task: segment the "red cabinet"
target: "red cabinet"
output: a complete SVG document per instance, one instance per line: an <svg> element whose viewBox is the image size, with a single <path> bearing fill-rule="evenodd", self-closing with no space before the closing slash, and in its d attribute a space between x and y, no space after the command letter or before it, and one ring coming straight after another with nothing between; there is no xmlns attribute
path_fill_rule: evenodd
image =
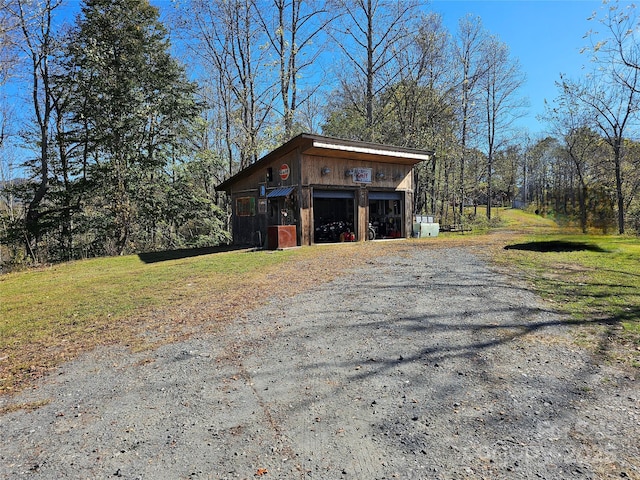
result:
<svg viewBox="0 0 640 480"><path fill-rule="evenodd" d="M268 226L268 249L272 250L285 248L296 247L297 245L297 234L295 225L282 225L278 226Z"/></svg>

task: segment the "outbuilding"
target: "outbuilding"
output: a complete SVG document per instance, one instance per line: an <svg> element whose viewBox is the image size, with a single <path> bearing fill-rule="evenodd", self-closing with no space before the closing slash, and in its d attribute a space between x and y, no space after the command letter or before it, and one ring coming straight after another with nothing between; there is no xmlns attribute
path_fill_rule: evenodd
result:
<svg viewBox="0 0 640 480"><path fill-rule="evenodd" d="M390 238L409 237L412 231L414 182L413 169L416 164L430 159L434 152L306 134L301 134L263 157L253 164L221 183L217 188L230 196L232 207L232 232L234 244L265 246L272 249L339 241L363 241L371 238L370 231L374 232L376 238Z"/></svg>

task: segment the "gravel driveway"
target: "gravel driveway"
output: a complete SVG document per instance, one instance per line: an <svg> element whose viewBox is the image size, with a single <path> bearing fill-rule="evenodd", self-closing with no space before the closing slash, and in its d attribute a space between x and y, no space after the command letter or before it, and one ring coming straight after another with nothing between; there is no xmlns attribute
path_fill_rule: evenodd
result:
<svg viewBox="0 0 640 480"><path fill-rule="evenodd" d="M101 349L66 365L18 398L0 398L0 402L49 402L32 411L19 410L0 416L0 477L161 479L481 479L553 479L640 478L640 394L636 372L603 362L575 343L576 335L588 326L570 326L515 278L493 270L470 248L430 249L424 244L408 246L295 297L279 299L230 323L224 332L165 346L153 352L132 353L123 348ZM283 282L281 288L296 288Z"/></svg>

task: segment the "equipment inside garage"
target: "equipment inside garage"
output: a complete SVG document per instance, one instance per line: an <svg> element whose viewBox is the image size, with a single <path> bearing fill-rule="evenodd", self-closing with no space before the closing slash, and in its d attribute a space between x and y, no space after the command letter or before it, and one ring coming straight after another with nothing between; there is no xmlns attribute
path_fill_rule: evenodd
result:
<svg viewBox="0 0 640 480"><path fill-rule="evenodd" d="M354 232L355 204L353 191L332 191L316 190L313 195L314 201L314 243L324 243L345 241L345 234Z"/></svg>

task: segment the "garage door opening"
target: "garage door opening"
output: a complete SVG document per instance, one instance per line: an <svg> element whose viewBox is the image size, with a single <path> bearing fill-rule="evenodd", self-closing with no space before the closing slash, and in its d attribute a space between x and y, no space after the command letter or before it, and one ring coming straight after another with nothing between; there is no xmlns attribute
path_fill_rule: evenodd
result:
<svg viewBox="0 0 640 480"><path fill-rule="evenodd" d="M401 195L396 192L369 192L369 221L376 234L376 238L401 238L403 235L403 203Z"/></svg>
<svg viewBox="0 0 640 480"><path fill-rule="evenodd" d="M355 208L354 193L351 191L315 191L313 197L314 235L314 243L330 243L348 240L355 240L355 226L354 222L355 214Z"/></svg>

